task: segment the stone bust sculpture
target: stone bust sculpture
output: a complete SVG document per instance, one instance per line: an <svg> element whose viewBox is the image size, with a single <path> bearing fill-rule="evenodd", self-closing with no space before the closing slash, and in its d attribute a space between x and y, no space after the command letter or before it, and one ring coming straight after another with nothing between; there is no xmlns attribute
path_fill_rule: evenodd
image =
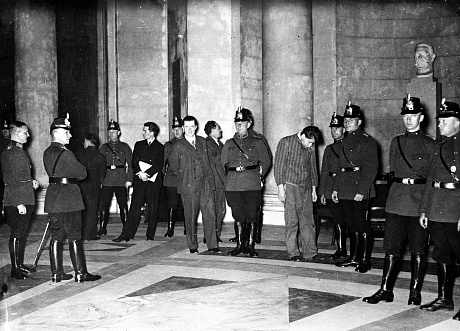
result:
<svg viewBox="0 0 460 331"><path fill-rule="evenodd" d="M418 43L415 47L415 66L417 69L417 74L416 72L417 77L433 77L433 63L436 57L433 46L426 43Z"/></svg>

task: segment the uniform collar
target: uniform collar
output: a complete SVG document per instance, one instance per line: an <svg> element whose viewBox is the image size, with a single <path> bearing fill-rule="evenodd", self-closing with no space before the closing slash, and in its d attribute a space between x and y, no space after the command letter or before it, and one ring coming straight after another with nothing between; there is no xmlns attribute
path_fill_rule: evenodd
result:
<svg viewBox="0 0 460 331"><path fill-rule="evenodd" d="M240 139L243 139L249 136L249 130L248 133L244 134L245 135L240 135L237 133L235 133L235 136Z"/></svg>
<svg viewBox="0 0 460 331"><path fill-rule="evenodd" d="M406 131L405 134L407 136L417 136L421 134L421 130L420 129L414 132L412 132Z"/></svg>

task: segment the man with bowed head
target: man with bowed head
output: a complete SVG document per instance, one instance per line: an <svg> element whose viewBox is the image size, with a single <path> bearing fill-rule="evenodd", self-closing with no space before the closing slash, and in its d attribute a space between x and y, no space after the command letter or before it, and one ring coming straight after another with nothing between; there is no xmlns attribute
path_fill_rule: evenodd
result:
<svg viewBox="0 0 460 331"><path fill-rule="evenodd" d="M83 180L87 175L85 166L78 162L74 154L64 146L69 143L72 136L70 132L71 127L68 118L55 118L50 127L52 141L49 147L44 151L43 158L44 166L49 178L49 185L46 193L44 211L49 214L49 220L51 233L50 250L50 260L53 283L71 279L72 275L64 273L63 266L63 242L66 237L69 241L69 251L75 275L75 282L95 281L101 279L100 275L93 275L88 272L81 237L82 221L81 212L84 208L81 192L77 182Z"/></svg>

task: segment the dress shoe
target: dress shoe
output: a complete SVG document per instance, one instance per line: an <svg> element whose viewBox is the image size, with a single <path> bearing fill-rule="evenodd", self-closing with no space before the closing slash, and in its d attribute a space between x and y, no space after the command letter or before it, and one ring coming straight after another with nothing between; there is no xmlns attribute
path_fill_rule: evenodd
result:
<svg viewBox="0 0 460 331"><path fill-rule="evenodd" d="M320 255L316 254L318 255L311 256L313 257L308 257L304 258L304 261L307 262L315 262L324 261L325 259L325 258L320 256Z"/></svg>
<svg viewBox="0 0 460 331"><path fill-rule="evenodd" d="M369 297L365 297L364 296L363 301L368 303L371 304L376 304L381 301L389 302L393 302L394 298L394 294L391 292L387 290L379 289L376 293Z"/></svg>
<svg viewBox="0 0 460 331"><path fill-rule="evenodd" d="M347 257L347 251L342 249L338 249L335 253L329 256L329 259L338 259L343 257Z"/></svg>
<svg viewBox="0 0 460 331"><path fill-rule="evenodd" d="M100 275L95 275L88 273L84 274L81 274L75 275L75 282L79 283L96 281L102 278Z"/></svg>
<svg viewBox="0 0 460 331"><path fill-rule="evenodd" d="M154 241L154 236L147 236L147 241L151 241L149 240Z"/></svg>
<svg viewBox="0 0 460 331"><path fill-rule="evenodd" d="M206 240L207 239L203 238L203 243L206 244Z"/></svg>
<svg viewBox="0 0 460 331"><path fill-rule="evenodd" d="M54 282L61 282L63 280L69 280L73 278L75 278L70 274L63 273L61 274L53 274L51 279L53 283Z"/></svg>
<svg viewBox="0 0 460 331"><path fill-rule="evenodd" d="M213 249L208 249L207 252L217 254L222 254L222 251L218 248L211 248Z"/></svg>
<svg viewBox="0 0 460 331"><path fill-rule="evenodd" d="M350 266L357 267L359 264L359 262L354 260L350 258L347 259L341 262L337 262L335 265L339 267L346 267Z"/></svg>
<svg viewBox="0 0 460 331"><path fill-rule="evenodd" d="M199 254L199 253L198 249L190 249L190 253L193 254Z"/></svg>
<svg viewBox="0 0 460 331"><path fill-rule="evenodd" d="M19 269L12 269L11 272L11 278L13 278L19 280L27 279L28 278L28 274L22 270L18 268Z"/></svg>
<svg viewBox="0 0 460 331"><path fill-rule="evenodd" d="M456 320L460 321L460 309L453 317L454 320Z"/></svg>
<svg viewBox="0 0 460 331"><path fill-rule="evenodd" d="M370 269L371 271L371 267L370 263L361 263L355 268L355 272L356 271L360 273L367 273Z"/></svg>
<svg viewBox="0 0 460 331"><path fill-rule="evenodd" d="M107 229L103 228L100 228L97 233L98 236L107 235Z"/></svg>
<svg viewBox="0 0 460 331"><path fill-rule="evenodd" d="M7 293L8 289L8 288L7 284L3 283L2 287L1 285L1 290L0 295L3 295Z"/></svg>
<svg viewBox="0 0 460 331"><path fill-rule="evenodd" d="M421 295L420 291L413 289L411 289L408 301L408 305L420 305L421 303Z"/></svg>
<svg viewBox="0 0 460 331"><path fill-rule="evenodd" d="M303 261L302 260L300 256L292 256L291 258L290 256L290 261L299 262Z"/></svg>
<svg viewBox="0 0 460 331"><path fill-rule="evenodd" d="M128 242L130 239L130 238L125 236L121 234L120 236L112 240L114 242L120 242L124 241Z"/></svg>
<svg viewBox="0 0 460 331"><path fill-rule="evenodd" d="M234 238L230 238L229 241L230 242L237 242L237 237L232 237Z"/></svg>
<svg viewBox="0 0 460 331"><path fill-rule="evenodd" d="M222 243L223 242L220 237L221 236L217 237L217 241L218 243Z"/></svg>
<svg viewBox="0 0 460 331"><path fill-rule="evenodd" d="M451 300L444 299L440 298L436 298L435 300L428 304L422 305L421 304L420 309L427 311L431 311L444 310L452 311L454 308L454 302Z"/></svg>

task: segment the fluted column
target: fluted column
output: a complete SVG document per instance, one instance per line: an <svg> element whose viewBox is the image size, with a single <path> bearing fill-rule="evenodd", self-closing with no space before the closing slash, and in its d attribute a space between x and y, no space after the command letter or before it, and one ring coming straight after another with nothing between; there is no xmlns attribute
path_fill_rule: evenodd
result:
<svg viewBox="0 0 460 331"><path fill-rule="evenodd" d="M19 0L17 4L15 14L15 21L16 27L15 31L16 59L15 96L16 118L24 122L28 125L31 136L27 148L34 170L34 176L40 183L42 188L49 183L43 165L42 158L43 152L50 143L49 127L53 119L57 114L58 97L57 74L56 35L54 6L44 1Z"/></svg>
<svg viewBox="0 0 460 331"><path fill-rule="evenodd" d="M299 0L265 0L263 10L263 73L264 105L263 109L264 117L264 133L274 152L278 141L284 136L294 134L304 127L311 124L313 120L312 111L313 98L312 83L312 35L311 12L311 1ZM269 175L267 179L266 193L277 193L273 175Z"/></svg>

